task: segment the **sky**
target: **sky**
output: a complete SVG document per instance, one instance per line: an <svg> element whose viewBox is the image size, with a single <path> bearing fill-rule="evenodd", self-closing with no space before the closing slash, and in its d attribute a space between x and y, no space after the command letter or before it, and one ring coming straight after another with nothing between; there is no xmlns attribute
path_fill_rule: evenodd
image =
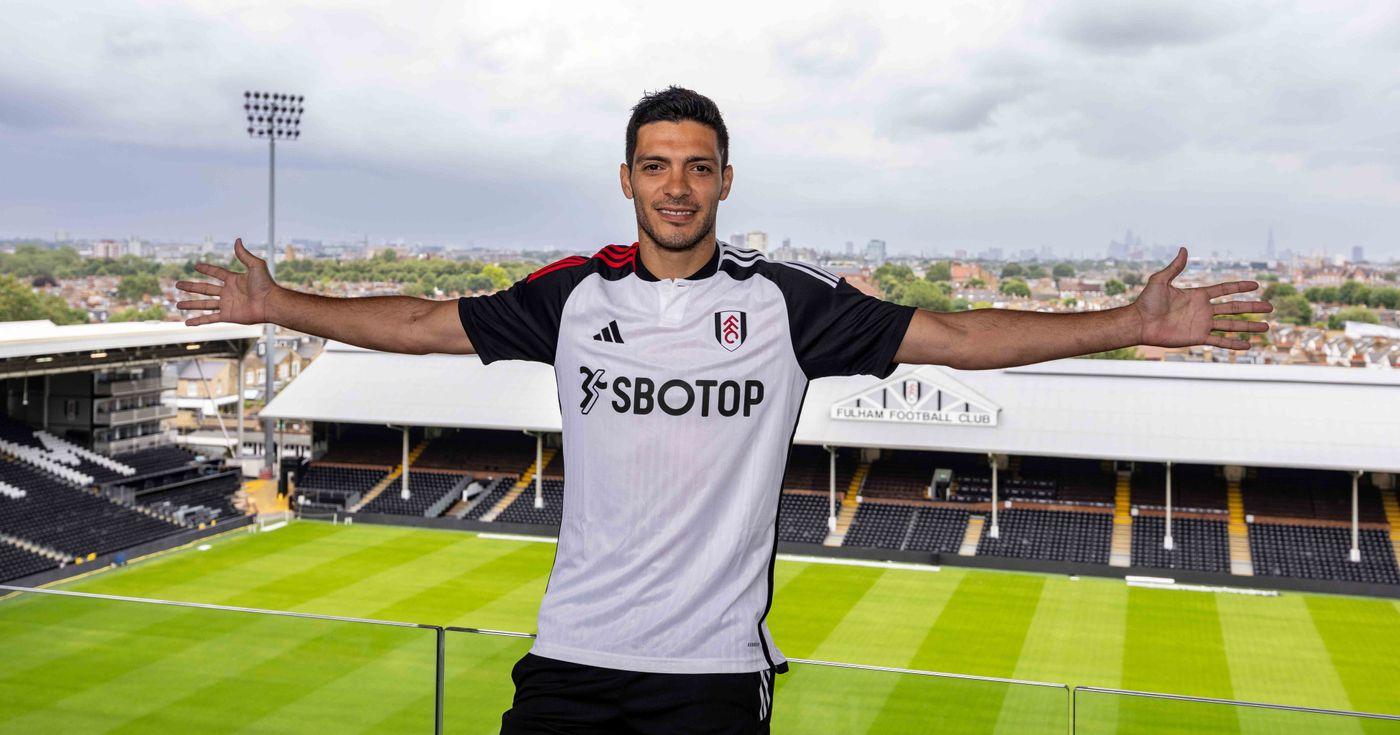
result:
<svg viewBox="0 0 1400 735"><path fill-rule="evenodd" d="M265 242L267 227L267 143L248 139L242 106L245 89L305 95L301 139L277 148L277 237L587 251L636 239L635 217L617 182L628 114L641 95L676 83L716 101L730 131L734 185L718 216L718 235L762 229L776 242L834 250L879 237L895 253L1039 249L1099 255L1129 227L1149 244L1185 245L1195 254L1261 255L1271 226L1279 251L1346 253L1360 245L1372 261L1400 255L1400 2L1250 2L1241 0L877 3L822 2L568 3L132 2L101 3L7 0L0 30L0 237L96 237Z"/></svg>

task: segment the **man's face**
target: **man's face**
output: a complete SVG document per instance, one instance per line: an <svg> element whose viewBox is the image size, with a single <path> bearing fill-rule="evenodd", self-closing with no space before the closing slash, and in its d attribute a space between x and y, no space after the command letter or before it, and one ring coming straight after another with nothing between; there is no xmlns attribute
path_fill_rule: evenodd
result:
<svg viewBox="0 0 1400 735"><path fill-rule="evenodd" d="M712 128L691 120L676 122L662 121L645 124L638 129L633 162L621 166L621 182L624 195L633 200L639 227L643 234L658 246L671 251L689 250L704 240L713 238L718 203L727 197L732 177L732 167L726 166L721 170L717 135Z"/></svg>

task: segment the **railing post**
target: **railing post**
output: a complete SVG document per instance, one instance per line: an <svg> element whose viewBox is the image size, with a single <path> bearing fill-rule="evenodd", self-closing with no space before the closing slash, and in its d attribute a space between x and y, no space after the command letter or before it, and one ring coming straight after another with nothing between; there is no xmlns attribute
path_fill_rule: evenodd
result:
<svg viewBox="0 0 1400 735"><path fill-rule="evenodd" d="M436 637L435 700L435 722L434 729L435 735L443 735L444 729L445 672L445 629L439 626L434 626Z"/></svg>

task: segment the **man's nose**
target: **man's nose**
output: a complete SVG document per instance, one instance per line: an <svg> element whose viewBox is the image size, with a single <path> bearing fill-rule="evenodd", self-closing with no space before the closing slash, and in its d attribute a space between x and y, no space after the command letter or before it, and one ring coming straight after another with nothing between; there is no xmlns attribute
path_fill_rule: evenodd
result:
<svg viewBox="0 0 1400 735"><path fill-rule="evenodd" d="M663 187L663 191L670 199L679 199L688 195L690 191L689 185L683 170L674 170L668 175Z"/></svg>

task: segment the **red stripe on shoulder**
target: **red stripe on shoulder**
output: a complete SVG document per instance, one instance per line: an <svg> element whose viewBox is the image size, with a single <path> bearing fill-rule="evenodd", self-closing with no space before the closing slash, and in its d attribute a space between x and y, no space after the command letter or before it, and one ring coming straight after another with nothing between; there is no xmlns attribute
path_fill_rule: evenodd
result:
<svg viewBox="0 0 1400 735"><path fill-rule="evenodd" d="M594 255L612 268L620 268L635 261L637 249L636 245L628 246L612 245L605 246Z"/></svg>
<svg viewBox="0 0 1400 735"><path fill-rule="evenodd" d="M575 255L573 256L568 256L548 265L544 266L527 276L526 281L530 282L541 276L551 272L565 268L577 266L586 263L588 259L582 256Z"/></svg>

